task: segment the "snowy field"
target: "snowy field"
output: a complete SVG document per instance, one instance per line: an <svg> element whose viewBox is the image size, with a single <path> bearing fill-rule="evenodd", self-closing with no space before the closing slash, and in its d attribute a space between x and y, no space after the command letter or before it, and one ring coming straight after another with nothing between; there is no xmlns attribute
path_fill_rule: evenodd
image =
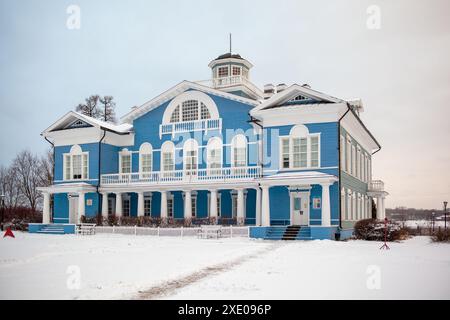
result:
<svg viewBox="0 0 450 320"><path fill-rule="evenodd" d="M190 238L100 234L94 236L46 235L16 233L16 239L4 238L0 241L0 299L219 299L310 299L314 298L339 299L450 299L450 244L432 244L428 237L418 237L399 243L390 243L391 251L378 250L382 243L358 241L339 242L329 241L268 241L240 238L213 240Z"/></svg>

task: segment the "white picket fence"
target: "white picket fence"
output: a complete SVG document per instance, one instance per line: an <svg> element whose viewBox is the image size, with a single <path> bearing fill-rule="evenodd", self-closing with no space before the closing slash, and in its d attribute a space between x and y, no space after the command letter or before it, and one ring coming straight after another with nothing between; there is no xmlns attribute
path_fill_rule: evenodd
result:
<svg viewBox="0 0 450 320"><path fill-rule="evenodd" d="M198 227L181 227L171 228L149 227L127 226L96 226L96 234L105 233L133 235L161 236L184 237L197 237L198 231L202 228ZM249 237L249 227L222 226L222 237L230 237L228 238L237 237Z"/></svg>

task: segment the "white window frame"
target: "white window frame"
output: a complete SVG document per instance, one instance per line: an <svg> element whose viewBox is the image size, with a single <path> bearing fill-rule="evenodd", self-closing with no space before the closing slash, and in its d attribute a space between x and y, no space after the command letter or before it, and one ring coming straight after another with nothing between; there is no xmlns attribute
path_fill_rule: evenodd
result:
<svg viewBox="0 0 450 320"><path fill-rule="evenodd" d="M340 135L340 160L341 170L345 171L346 159L346 155L345 148L346 146L345 141L345 137L342 135Z"/></svg>
<svg viewBox="0 0 450 320"><path fill-rule="evenodd" d="M153 149L151 144L147 142L141 144L139 152L139 173L144 174L149 173L153 171ZM143 157L146 156L150 156L150 170L148 171L144 171L144 161Z"/></svg>
<svg viewBox="0 0 450 320"><path fill-rule="evenodd" d="M83 152L79 145L73 145L71 148L69 153L63 153L63 181L78 181L89 180L89 152ZM73 164L73 160L74 156L81 156L81 178L73 178L74 173L73 171L74 167ZM67 168L67 159L69 159L69 168ZM67 169L69 169L69 177L67 177ZM86 165L84 164L86 159Z"/></svg>
<svg viewBox="0 0 450 320"><path fill-rule="evenodd" d="M122 174L131 174L132 172L132 152L127 149L124 149L119 152L119 173ZM123 157L125 156L129 156L130 158L130 172L123 172Z"/></svg>
<svg viewBox="0 0 450 320"><path fill-rule="evenodd" d="M174 218L174 195L170 193L167 196L167 205L166 203L167 209L167 216L170 218ZM171 206L169 206L169 201L171 202ZM171 208L171 210L168 209Z"/></svg>
<svg viewBox="0 0 450 320"><path fill-rule="evenodd" d="M207 164L208 174L220 174L220 171L223 166L223 145L222 140L218 137L213 137L208 140L207 147L207 156L206 154L207 160ZM219 150L220 152L220 156L221 157L217 156L219 158L219 162L212 162L211 156L210 154L212 150ZM212 167L212 164L218 165L218 167Z"/></svg>
<svg viewBox="0 0 450 320"><path fill-rule="evenodd" d="M184 143L183 148L183 169L185 174L188 175L197 175L199 163L199 147L198 142L194 139L189 139ZM187 156L189 152L194 152L194 155ZM189 168L187 168L188 164L189 166L195 164L195 167ZM193 163L190 160L195 158L195 163Z"/></svg>
<svg viewBox="0 0 450 320"><path fill-rule="evenodd" d="M290 135L286 136L279 136L279 170L290 170L313 169L317 169L321 167L321 133L313 133L306 136L294 136ZM306 139L306 145L307 149L306 154L306 167L298 166L294 166L294 139ZM311 166L311 161L312 163L311 138L317 137L318 141L318 166ZM289 140L289 167L287 168L284 167L283 155L285 154L283 151L283 141Z"/></svg>
<svg viewBox="0 0 450 320"><path fill-rule="evenodd" d="M230 74L231 69L230 71L230 67L229 65L223 66L224 65L220 66L217 66L217 78L225 78L230 77L231 73ZM222 69L227 69L227 75L223 76L220 75L220 71L219 70Z"/></svg>
<svg viewBox="0 0 450 320"><path fill-rule="evenodd" d="M149 218L152 214L152 196L150 195L146 196L144 196L144 212L144 216L149 216ZM148 214L147 214L146 210L146 206L145 204L148 200L149 201Z"/></svg>
<svg viewBox="0 0 450 320"><path fill-rule="evenodd" d="M231 144L231 167L234 168L240 168L247 167L248 165L248 142L246 136L243 134L238 134L233 137ZM245 162L243 166L242 165L236 166L237 162L235 161L235 157L236 149L244 149Z"/></svg>
<svg viewBox="0 0 450 320"><path fill-rule="evenodd" d="M348 136L347 138L346 143L346 154L347 152L346 159L346 166L345 171L349 174L351 174L351 168L352 150L352 145L351 140Z"/></svg>
<svg viewBox="0 0 450 320"><path fill-rule="evenodd" d="M165 141L161 147L160 154L160 171L163 172L171 172L175 171L175 147L172 141ZM172 163L171 170L166 170L164 163L164 154L169 154L170 152L172 159Z"/></svg>

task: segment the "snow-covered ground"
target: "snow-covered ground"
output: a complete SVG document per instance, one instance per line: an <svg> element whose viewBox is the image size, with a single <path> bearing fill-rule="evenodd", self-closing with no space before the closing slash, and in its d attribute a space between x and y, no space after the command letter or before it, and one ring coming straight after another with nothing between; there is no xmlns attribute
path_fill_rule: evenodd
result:
<svg viewBox="0 0 450 320"><path fill-rule="evenodd" d="M378 250L382 243L358 241L339 242L331 241L318 241L274 242L242 238L222 239L218 240L189 238L101 234L93 236L47 235L16 233L16 239L4 238L0 241L0 299L84 299L143 298L192 299L270 299L335 298L366 299L423 298L450 299L450 244L432 244L428 237L418 237L399 243L392 243L390 251Z"/></svg>

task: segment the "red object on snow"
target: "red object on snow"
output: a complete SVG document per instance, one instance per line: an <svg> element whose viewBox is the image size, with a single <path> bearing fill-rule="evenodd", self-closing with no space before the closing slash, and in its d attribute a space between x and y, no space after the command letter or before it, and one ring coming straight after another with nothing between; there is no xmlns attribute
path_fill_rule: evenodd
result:
<svg viewBox="0 0 450 320"><path fill-rule="evenodd" d="M15 237L10 227L8 227L3 237L7 237L8 236L14 238L15 238Z"/></svg>

